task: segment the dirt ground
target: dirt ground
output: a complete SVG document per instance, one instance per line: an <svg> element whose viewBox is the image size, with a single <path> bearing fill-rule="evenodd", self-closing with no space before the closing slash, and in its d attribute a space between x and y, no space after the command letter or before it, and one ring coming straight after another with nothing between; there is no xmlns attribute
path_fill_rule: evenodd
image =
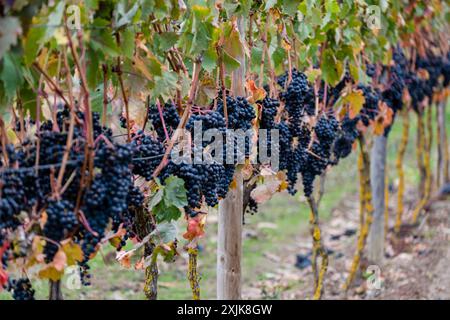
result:
<svg viewBox="0 0 450 320"><path fill-rule="evenodd" d="M411 212L415 203L415 195L410 193L405 200L407 211L403 218L405 225L398 236L394 234L392 229L395 219L396 197L392 197L389 202L389 231L386 238L384 265L379 266L381 288L369 290L363 272L370 264L363 258L358 275L346 295L342 289L356 248L359 205L357 197L347 198L333 211L331 219L322 225L322 233L325 245L329 252L329 265L325 280L325 287L323 299L450 299L450 274L447 269L450 264L450 201L435 202L427 213L422 215L418 225L412 227L407 224L411 219ZM306 232L297 238L294 244L288 244L276 254L266 256L268 260L276 261L280 267L265 279L244 287L244 298L253 299L312 299L312 273L308 254L311 250L311 238ZM301 270L294 265L299 262L304 265ZM299 253L301 259L296 258Z"/></svg>

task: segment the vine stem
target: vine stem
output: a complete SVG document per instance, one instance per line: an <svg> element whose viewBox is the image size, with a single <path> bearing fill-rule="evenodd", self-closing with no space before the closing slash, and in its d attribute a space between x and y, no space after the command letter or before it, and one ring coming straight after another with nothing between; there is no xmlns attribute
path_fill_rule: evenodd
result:
<svg viewBox="0 0 450 320"><path fill-rule="evenodd" d="M67 55L65 48L62 51L64 67L66 72L66 81L68 89L69 95L69 99L70 103L69 106L70 112L69 125L69 129L66 141L66 144L61 165L57 179L56 188L56 192L60 194L63 179L68 159L69 159L70 152L72 145L74 131L75 121L75 105L72 93L72 87L71 74L68 62Z"/></svg>
<svg viewBox="0 0 450 320"><path fill-rule="evenodd" d="M107 110L108 105L107 86L107 82L108 82L107 78L108 68L106 64L102 64L103 78L103 101L102 120L102 126L106 126Z"/></svg>
<svg viewBox="0 0 450 320"><path fill-rule="evenodd" d="M8 167L9 165L9 159L8 154L6 151L7 139L7 135L5 126L4 121L2 116L0 114L0 126L1 140L2 150L5 152L2 152L2 154L4 158L5 166Z"/></svg>
<svg viewBox="0 0 450 320"><path fill-rule="evenodd" d="M374 209L372 203L372 198L370 178L370 158L369 154L366 149L365 140L363 136L358 137L360 151L363 162L363 169L362 169L364 184L364 192L365 214L366 214L363 225L358 236L357 247L352 263L349 274L342 288L347 292L355 277L367 241L367 237L372 223L373 217L372 217Z"/></svg>
<svg viewBox="0 0 450 320"><path fill-rule="evenodd" d="M130 142L131 140L130 127L129 110L129 106L128 99L123 81L121 65L121 57L119 56L118 55L117 60L116 71L118 78L123 100L124 101L126 116L127 136L127 141ZM120 35L117 31L116 36L116 40L120 48Z"/></svg>
<svg viewBox="0 0 450 320"><path fill-rule="evenodd" d="M50 86L53 91L63 100L66 105L69 105L69 103L65 97L62 90L53 80L42 68L37 62L33 62L33 66L45 79Z"/></svg>
<svg viewBox="0 0 450 320"><path fill-rule="evenodd" d="M201 68L201 58L198 58L195 62L194 66L194 70L192 82L190 91L189 96L188 103L184 111L179 124L174 134L173 134L162 160L158 166L153 173L153 178L156 178L166 165L167 164L170 153L182 130L185 127L190 115L190 111L194 102L199 81L199 76Z"/></svg>
<svg viewBox="0 0 450 320"><path fill-rule="evenodd" d="M88 148L86 150L87 162L87 166L89 173L87 182L88 186L93 179L94 171L94 148L93 129L93 125L90 102L88 85L87 84L85 68L82 67L80 61L77 51L74 46L70 31L67 25L67 18L64 14L64 26L68 42L69 47L74 61L75 66L78 71L80 75L81 85L83 93L84 93L83 98L85 109L84 111L85 117L86 132ZM81 38L81 31L78 32Z"/></svg>
<svg viewBox="0 0 450 320"><path fill-rule="evenodd" d="M396 161L396 167L398 174L399 178L399 182L397 198L397 202L396 219L394 227L394 232L399 233L402 221L402 216L404 209L404 200L405 180L403 166L404 157L408 143L409 137L409 116L408 111L406 108L403 113L403 123L402 136Z"/></svg>
<svg viewBox="0 0 450 320"><path fill-rule="evenodd" d="M228 127L228 114L226 97L225 76L225 67L223 59L223 50L221 46L218 46L217 49L218 56L219 70L219 76L223 103L224 115L226 127ZM223 41L223 38L220 40Z"/></svg>
<svg viewBox="0 0 450 320"><path fill-rule="evenodd" d="M199 280L200 280L197 269L198 248L197 247L193 248L190 247L187 249L189 257L188 268L188 278L191 288L193 296L193 300L200 300L200 291Z"/></svg>
<svg viewBox="0 0 450 320"><path fill-rule="evenodd" d="M310 209L310 218L311 234L313 242L312 257L312 264L314 280L314 289L313 300L320 300L322 296L323 292L323 283L324 279L328 266L328 256L326 251L323 245L321 235L321 230L319 224L319 217L318 206L312 195L307 198ZM318 268L318 264L317 260L320 255L321 259L320 270Z"/></svg>
<svg viewBox="0 0 450 320"><path fill-rule="evenodd" d="M416 150L416 154L418 167L420 171L419 196L420 195L421 199L424 193L425 172L424 157L424 145L425 141L424 136L425 135L424 130L423 116L421 111L417 111L419 112L416 112L417 118L417 127Z"/></svg>
<svg viewBox="0 0 450 320"><path fill-rule="evenodd" d="M426 108L426 130L423 131L423 142L424 140L423 149L423 162L425 171L425 175L424 192L418 204L415 208L413 212L413 218L412 216L413 223L416 223L421 212L427 204L430 197L432 184L431 169L431 159L432 138L433 134L432 125L432 110L431 105ZM426 138L426 131L428 131L428 135Z"/></svg>

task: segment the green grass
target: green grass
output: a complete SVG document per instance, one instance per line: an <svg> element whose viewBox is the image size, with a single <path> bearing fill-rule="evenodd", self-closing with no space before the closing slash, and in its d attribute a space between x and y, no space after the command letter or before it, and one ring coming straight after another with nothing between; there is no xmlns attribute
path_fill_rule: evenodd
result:
<svg viewBox="0 0 450 320"><path fill-rule="evenodd" d="M276 195L268 202L260 206L259 212L254 215L247 215L244 230L248 230L257 238L245 237L243 245L243 262L242 260L244 286L265 278L267 274L279 267L263 254L270 253L279 254L286 244L292 243L299 234L308 232L308 223L309 209L299 193L294 198L282 192ZM63 291L66 299L145 299L142 291L144 276L143 272L130 269L123 268L110 258L114 253L110 247L104 247L102 251L108 263L100 253L90 262L93 278L93 286L76 290L70 290L63 284ZM355 151L349 158L342 160L338 166L331 169L327 176L324 196L320 206L320 216L322 221L326 221L330 216L331 211L346 197L357 193L358 185L356 167L357 157ZM187 263L185 257L179 257L175 263L171 264L159 263L160 268L159 287L158 294L160 299L191 299L189 284L186 278ZM209 223L206 228L207 234L200 242L202 249L199 255L199 270L201 274L201 293L203 299L214 299L216 287L216 244L217 227L216 223ZM416 116L410 112L410 139L405 158L405 173L407 186L412 187L416 186L419 179L416 164L415 146L416 126ZM402 131L402 121L399 117L391 132L388 145L388 166L390 182L395 184L397 180L395 168L395 160ZM33 280L37 299L46 299L48 292L48 287L45 281ZM258 228L259 223L272 223L274 228ZM0 299L10 299L10 294L4 292L0 294ZM432 167L434 172L436 153L433 148L432 159ZM213 208L209 215L211 220L218 213ZM184 255L182 247L184 240L180 240L179 250ZM180 221L180 231L185 228L184 221ZM450 116L448 112L446 120L450 124ZM276 293L269 298L279 298ZM293 283L294 289L297 284Z"/></svg>

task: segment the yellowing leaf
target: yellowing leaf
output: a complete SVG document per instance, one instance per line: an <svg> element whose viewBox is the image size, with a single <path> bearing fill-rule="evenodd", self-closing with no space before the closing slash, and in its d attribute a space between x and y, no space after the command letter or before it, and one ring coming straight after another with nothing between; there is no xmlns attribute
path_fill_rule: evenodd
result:
<svg viewBox="0 0 450 320"><path fill-rule="evenodd" d="M67 258L67 265L69 266L74 265L78 262L81 262L83 259L83 253L81 247L77 244L73 243L73 242L74 241L70 240L68 241L62 245L62 249L64 252Z"/></svg>
<svg viewBox="0 0 450 320"><path fill-rule="evenodd" d="M318 77L320 77L322 73L320 69L316 69L312 68L314 69L309 69L305 71L305 73L307 77L309 82L315 82Z"/></svg>
<svg viewBox="0 0 450 320"><path fill-rule="evenodd" d="M133 59L135 68L139 71L149 80L153 80L153 76L152 76L143 60L138 56L136 54Z"/></svg>
<svg viewBox="0 0 450 320"><path fill-rule="evenodd" d="M57 281L61 279L64 273L64 271L59 271L51 264L49 264L43 269L39 272L39 277L42 279L47 279L55 281Z"/></svg>
<svg viewBox="0 0 450 320"><path fill-rule="evenodd" d="M356 117L360 112L365 102L365 98L363 94L362 90L357 90L353 91L348 94L343 98L345 103L347 103L349 107L349 113L350 119L352 119Z"/></svg>

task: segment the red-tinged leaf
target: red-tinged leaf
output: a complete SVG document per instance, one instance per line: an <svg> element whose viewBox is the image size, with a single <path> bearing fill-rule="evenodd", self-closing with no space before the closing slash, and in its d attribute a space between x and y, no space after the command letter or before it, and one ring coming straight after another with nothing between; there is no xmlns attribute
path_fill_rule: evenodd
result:
<svg viewBox="0 0 450 320"><path fill-rule="evenodd" d="M47 215L46 211L43 211L41 215L39 223L40 223L41 229L43 229L48 219L48 215Z"/></svg>
<svg viewBox="0 0 450 320"><path fill-rule="evenodd" d="M254 103L257 101L263 100L266 96L267 93L266 92L263 87L257 87L254 81L255 80L249 80L248 82L247 80L246 86L247 90L251 93L251 95L248 99L248 100L250 103Z"/></svg>
<svg viewBox="0 0 450 320"><path fill-rule="evenodd" d="M136 262L134 267L136 271L137 270L141 270L144 269L144 262L145 260L143 256L139 261Z"/></svg>
<svg viewBox="0 0 450 320"><path fill-rule="evenodd" d="M8 282L8 273L4 270L1 268L0 269L0 290L1 292L3 288Z"/></svg>
<svg viewBox="0 0 450 320"><path fill-rule="evenodd" d="M205 233L204 230L206 215L200 213L196 216L192 218L190 217L188 218L188 222L187 231L183 234L183 238L188 239L186 240L192 241L193 239L202 237Z"/></svg>
<svg viewBox="0 0 450 320"><path fill-rule="evenodd" d="M116 254L116 259L121 265L122 266L126 268L130 268L131 266L131 258L137 250L133 249L129 251L121 251Z"/></svg>

